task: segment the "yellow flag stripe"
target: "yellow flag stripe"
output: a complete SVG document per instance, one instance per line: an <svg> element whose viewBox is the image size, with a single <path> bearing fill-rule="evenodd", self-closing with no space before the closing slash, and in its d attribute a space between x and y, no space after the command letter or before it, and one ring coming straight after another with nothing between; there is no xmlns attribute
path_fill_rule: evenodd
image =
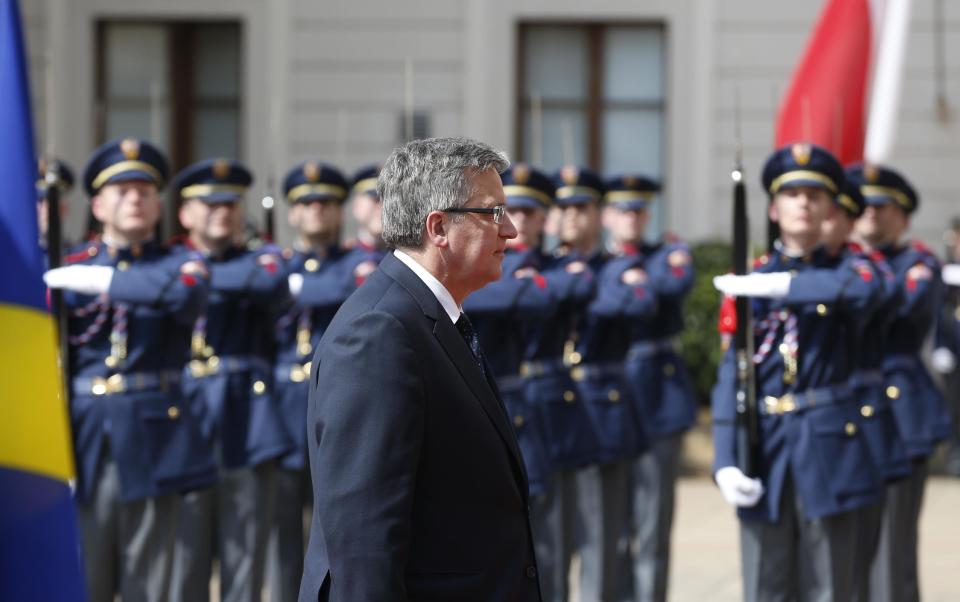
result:
<svg viewBox="0 0 960 602"><path fill-rule="evenodd" d="M0 304L0 382L3 388L3 418L0 422L0 466L30 471L65 481L74 477L74 469L67 406L64 400L53 318L49 314L20 305Z"/></svg>

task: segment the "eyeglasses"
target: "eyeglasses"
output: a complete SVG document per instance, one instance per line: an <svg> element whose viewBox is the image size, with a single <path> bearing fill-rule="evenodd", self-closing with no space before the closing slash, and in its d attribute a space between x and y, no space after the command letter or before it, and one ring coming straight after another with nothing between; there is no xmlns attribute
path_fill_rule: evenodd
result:
<svg viewBox="0 0 960 602"><path fill-rule="evenodd" d="M494 223L498 225L502 223L503 219L506 214L506 205L498 205L491 208L468 208L464 207L456 208L448 208L441 211L445 213L467 213L488 214L492 214Z"/></svg>

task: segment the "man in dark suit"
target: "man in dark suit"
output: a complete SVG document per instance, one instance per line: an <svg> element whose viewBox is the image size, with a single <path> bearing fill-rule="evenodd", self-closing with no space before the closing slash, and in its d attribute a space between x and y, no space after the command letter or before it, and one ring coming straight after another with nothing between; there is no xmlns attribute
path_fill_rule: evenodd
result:
<svg viewBox="0 0 960 602"><path fill-rule="evenodd" d="M505 199L499 174L509 165L503 153L468 139L431 139L411 142L393 152L379 175L385 243L395 249L341 308L322 339L314 359L309 401L307 431L315 504L300 601L474 600L479 602L540 600L528 514L527 481L517 443L474 331L460 305L468 294L499 278L506 242L517 234L505 211Z"/></svg>

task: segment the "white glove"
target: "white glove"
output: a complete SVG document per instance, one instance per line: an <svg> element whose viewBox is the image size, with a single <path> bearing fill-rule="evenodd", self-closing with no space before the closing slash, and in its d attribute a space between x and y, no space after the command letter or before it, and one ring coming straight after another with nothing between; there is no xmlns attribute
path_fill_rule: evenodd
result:
<svg viewBox="0 0 960 602"><path fill-rule="evenodd" d="M792 275L788 272L777 272L775 273L755 273L741 276L728 274L714 277L713 282L716 289L727 295L738 297L782 298L788 294Z"/></svg>
<svg viewBox="0 0 960 602"><path fill-rule="evenodd" d="M114 268L109 266L89 265L72 265L57 268L47 271L43 277L48 287L54 289L64 289L83 294L94 295L108 292L114 273Z"/></svg>
<svg viewBox="0 0 960 602"><path fill-rule="evenodd" d="M952 263L943 266L941 270L941 276L944 283L951 286L960 286L960 264Z"/></svg>
<svg viewBox="0 0 960 602"><path fill-rule="evenodd" d="M718 470L715 475L715 480L722 494L728 503L736 507L751 507L757 504L764 493L764 487L760 480L747 477L736 466L728 466Z"/></svg>
<svg viewBox="0 0 960 602"><path fill-rule="evenodd" d="M302 274L297 273L293 273L288 276L288 282L290 293L295 297L299 296L300 292L302 291L304 278Z"/></svg>
<svg viewBox="0 0 960 602"><path fill-rule="evenodd" d="M952 372L956 366L956 357L948 348L942 347L938 347L931 352L931 364L936 371L942 374L946 374Z"/></svg>

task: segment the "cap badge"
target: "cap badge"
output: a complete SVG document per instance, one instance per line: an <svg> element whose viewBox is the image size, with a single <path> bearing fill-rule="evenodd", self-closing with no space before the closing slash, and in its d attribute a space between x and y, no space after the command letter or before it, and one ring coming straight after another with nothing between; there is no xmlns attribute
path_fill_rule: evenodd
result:
<svg viewBox="0 0 960 602"><path fill-rule="evenodd" d="M791 148L791 153L796 163L800 166L806 166L810 161L812 150L810 144L794 144Z"/></svg>
<svg viewBox="0 0 960 602"><path fill-rule="evenodd" d="M530 168L525 164L519 163L514 165L512 171L512 176L515 183L521 185L525 184L528 182L530 175Z"/></svg>
<svg viewBox="0 0 960 602"><path fill-rule="evenodd" d="M120 149L124 156L128 160L134 160L138 158L140 151L140 143L135 139L127 138L120 141Z"/></svg>
<svg viewBox="0 0 960 602"><path fill-rule="evenodd" d="M567 166L563 167L560 172L561 178L565 184L570 185L576 185L578 181L579 177L579 171L576 166Z"/></svg>
<svg viewBox="0 0 960 602"><path fill-rule="evenodd" d="M315 163L311 162L306 162L303 168L304 175L308 181L313 182L319 181L321 173L321 167Z"/></svg>
<svg viewBox="0 0 960 602"><path fill-rule="evenodd" d="M631 175L623 176L623 182L624 186L628 189L633 189L637 187L638 182L637 178Z"/></svg>
<svg viewBox="0 0 960 602"><path fill-rule="evenodd" d="M225 180L229 176L231 168L229 160L223 159L217 159L212 166L212 172L215 178L219 180Z"/></svg>
<svg viewBox="0 0 960 602"><path fill-rule="evenodd" d="M870 164L866 164L863 169L863 173L865 181L870 184L874 184L878 181L879 177L879 171L876 165Z"/></svg>

